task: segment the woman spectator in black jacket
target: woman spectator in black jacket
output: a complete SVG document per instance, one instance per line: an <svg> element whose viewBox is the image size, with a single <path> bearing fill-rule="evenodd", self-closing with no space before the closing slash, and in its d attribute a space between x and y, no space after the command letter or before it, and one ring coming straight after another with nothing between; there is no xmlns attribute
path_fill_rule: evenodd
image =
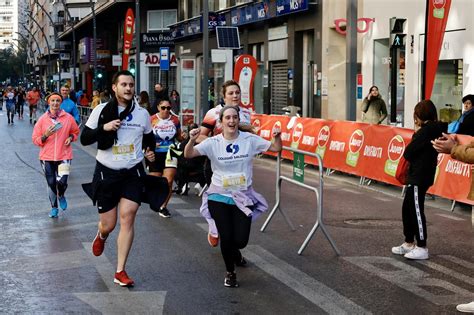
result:
<svg viewBox="0 0 474 315"><path fill-rule="evenodd" d="M443 132L447 132L447 123L438 122L437 109L431 100L423 100L416 105L414 111L415 132L411 141L406 148L403 157L410 163L407 178L406 191L402 207L403 232L405 237L405 241L402 245L392 248L392 254L404 255L405 258L421 260L429 258L428 251L426 246L427 234L426 220L424 212L424 205L425 195L430 186L434 183L434 179L436 170L438 153L432 146L431 141L441 137Z"/></svg>

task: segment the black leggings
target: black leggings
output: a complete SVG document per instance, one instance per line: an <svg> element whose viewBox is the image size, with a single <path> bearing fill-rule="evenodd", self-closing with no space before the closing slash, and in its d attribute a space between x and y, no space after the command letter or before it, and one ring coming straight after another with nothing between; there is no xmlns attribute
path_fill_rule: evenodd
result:
<svg viewBox="0 0 474 315"><path fill-rule="evenodd" d="M24 103L22 102L18 102L15 107L17 114L18 112L19 117L22 117L23 116L24 108Z"/></svg>
<svg viewBox="0 0 474 315"><path fill-rule="evenodd" d="M413 243L416 238L418 247L426 247L427 233L426 220L424 212L424 207L425 195L428 188L414 185L407 185L402 208L403 229L405 238L405 242Z"/></svg>
<svg viewBox="0 0 474 315"><path fill-rule="evenodd" d="M48 193L52 208L58 208L58 197L64 196L67 186L68 175L64 175L60 176L58 173L58 168L60 164L71 164L71 160L55 161L48 161L40 160L44 172L48 186Z"/></svg>
<svg viewBox="0 0 474 315"><path fill-rule="evenodd" d="M15 106L7 106L7 113L8 123L13 123L14 116L15 114Z"/></svg>
<svg viewBox="0 0 474 315"><path fill-rule="evenodd" d="M249 239L251 224L251 217L248 217L236 206L210 200L208 202L208 207L212 217L215 221L219 233L221 252L228 272L233 272L235 268L235 262L239 261L242 257L239 249L244 248L247 244Z"/></svg>

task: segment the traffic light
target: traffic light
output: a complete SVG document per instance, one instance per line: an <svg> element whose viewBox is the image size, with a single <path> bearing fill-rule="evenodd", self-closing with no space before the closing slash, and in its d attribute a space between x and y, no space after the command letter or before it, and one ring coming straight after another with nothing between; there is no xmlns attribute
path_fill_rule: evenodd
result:
<svg viewBox="0 0 474 315"><path fill-rule="evenodd" d="M395 48L398 47L404 47L405 45L405 37L406 39L405 27L406 19L402 18L399 18L393 17L391 18L390 19L390 46Z"/></svg>
<svg viewBox="0 0 474 315"><path fill-rule="evenodd" d="M135 65L135 59L130 59L129 62L129 70L134 76L135 74L135 70L136 72Z"/></svg>

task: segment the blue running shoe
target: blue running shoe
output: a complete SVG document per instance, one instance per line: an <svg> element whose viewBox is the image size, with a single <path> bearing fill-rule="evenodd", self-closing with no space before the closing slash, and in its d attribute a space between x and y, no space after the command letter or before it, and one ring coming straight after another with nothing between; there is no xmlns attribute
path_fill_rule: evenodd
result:
<svg viewBox="0 0 474 315"><path fill-rule="evenodd" d="M61 196L63 197L59 197L59 203L60 207L63 211L67 209L68 203L67 205L67 201L65 197L66 196Z"/></svg>
<svg viewBox="0 0 474 315"><path fill-rule="evenodd" d="M56 208L52 208L49 215L50 218L57 218L58 216L58 209Z"/></svg>

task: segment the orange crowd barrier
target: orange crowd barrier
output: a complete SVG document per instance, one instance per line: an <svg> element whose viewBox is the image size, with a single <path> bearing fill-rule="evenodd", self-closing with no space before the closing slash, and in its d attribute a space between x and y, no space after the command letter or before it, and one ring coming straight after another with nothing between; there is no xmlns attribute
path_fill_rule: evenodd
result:
<svg viewBox="0 0 474 315"><path fill-rule="evenodd" d="M255 114L252 117L252 125L256 127L260 136L270 141L273 128L281 128L283 145L309 152L317 153L322 157L324 167L398 186L402 186L395 178L396 170L400 159L414 132L412 129L347 121L334 121L321 119L296 117L290 122L291 118L287 116ZM466 198L470 190L471 176L471 165L457 161L445 154L439 154L435 182L428 192L446 198L472 204L474 203ZM474 137L464 136L459 136L461 143L467 143L474 140ZM310 164L317 165L317 159L306 155L305 162ZM293 159L292 152L282 151L282 158ZM271 156L275 154L268 152Z"/></svg>

